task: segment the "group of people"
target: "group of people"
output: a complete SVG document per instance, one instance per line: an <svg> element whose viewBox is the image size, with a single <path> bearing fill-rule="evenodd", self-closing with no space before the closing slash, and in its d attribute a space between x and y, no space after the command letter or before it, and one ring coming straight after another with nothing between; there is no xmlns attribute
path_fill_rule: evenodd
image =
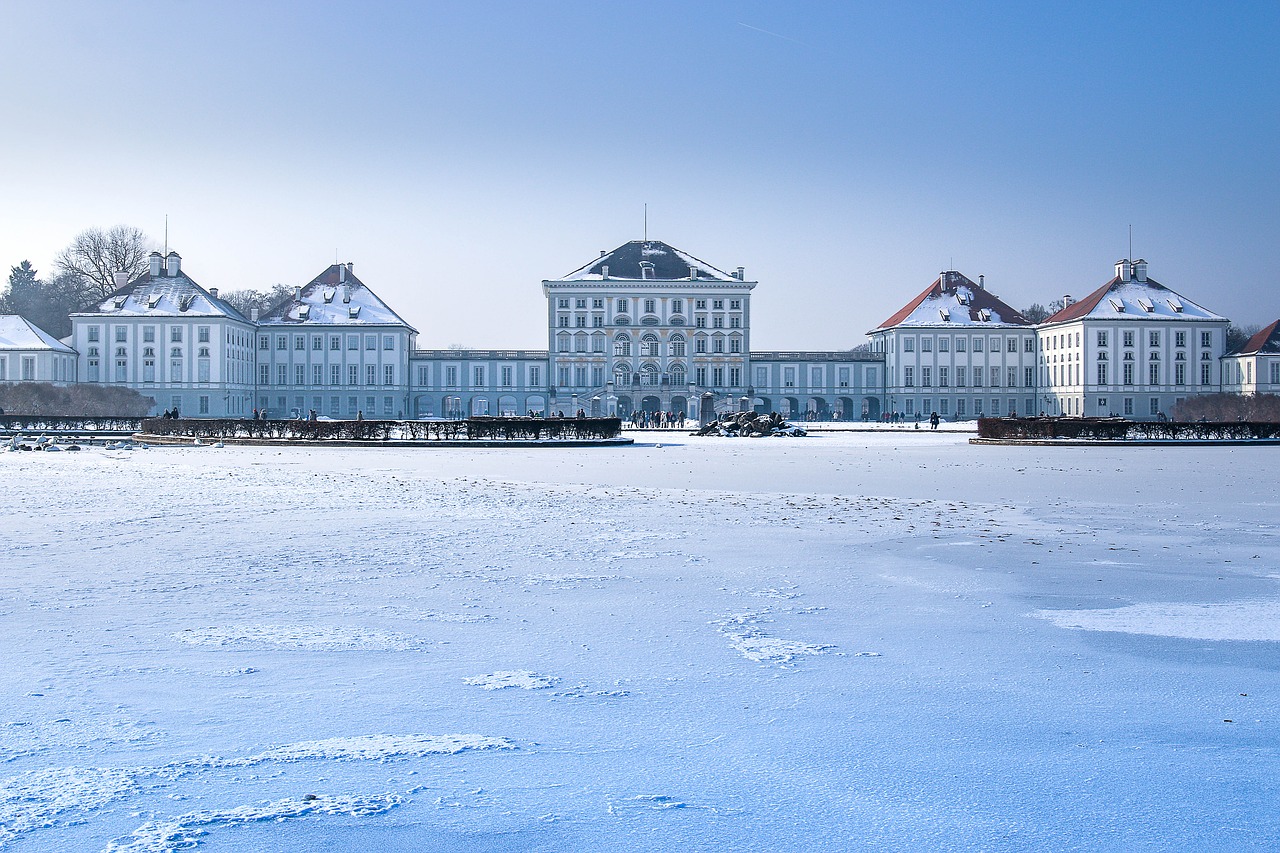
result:
<svg viewBox="0 0 1280 853"><path fill-rule="evenodd" d="M176 419L180 418L180 413L178 407L175 407L171 410L166 409L163 413L161 417L165 419Z"/></svg>
<svg viewBox="0 0 1280 853"><path fill-rule="evenodd" d="M645 410L634 410L628 419L633 429L683 429L687 418L683 412L661 411L652 412Z"/></svg>

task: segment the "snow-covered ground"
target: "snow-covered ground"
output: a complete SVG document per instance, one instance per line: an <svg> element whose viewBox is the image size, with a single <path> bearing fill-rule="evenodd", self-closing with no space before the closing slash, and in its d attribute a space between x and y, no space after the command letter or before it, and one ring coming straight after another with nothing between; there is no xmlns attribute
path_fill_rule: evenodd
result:
<svg viewBox="0 0 1280 853"><path fill-rule="evenodd" d="M699 439L676 433L629 433L640 445L605 449L451 450L204 448L0 454L0 851L423 851L1274 850L1280 847L1280 550L1275 448L971 448L963 435L883 432L782 439Z"/></svg>

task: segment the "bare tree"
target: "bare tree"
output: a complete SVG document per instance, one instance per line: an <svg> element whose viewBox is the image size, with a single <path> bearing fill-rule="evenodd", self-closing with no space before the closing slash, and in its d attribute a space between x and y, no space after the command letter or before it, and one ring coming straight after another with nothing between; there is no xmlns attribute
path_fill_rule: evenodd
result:
<svg viewBox="0 0 1280 853"><path fill-rule="evenodd" d="M1033 303L1031 306L1019 312L1025 318L1033 324L1037 324L1042 322L1050 316L1052 312L1041 303Z"/></svg>
<svg viewBox="0 0 1280 853"><path fill-rule="evenodd" d="M1242 349L1255 334L1263 328L1257 324L1250 324L1238 325L1232 322L1228 327L1226 335L1226 352L1231 353Z"/></svg>
<svg viewBox="0 0 1280 853"><path fill-rule="evenodd" d="M244 289L228 291L221 294L221 298L239 311L245 316L249 317L252 309L257 308L260 312L264 313L287 298L291 298L294 292L293 288L284 284L275 284L269 290L261 291L250 289Z"/></svg>
<svg viewBox="0 0 1280 853"><path fill-rule="evenodd" d="M61 252L55 260L55 266L59 273L76 276L82 284L85 301L105 298L115 290L114 272L125 271L131 279L147 269L150 242L142 230L131 226L119 225L106 230L92 227L78 235L68 247Z"/></svg>

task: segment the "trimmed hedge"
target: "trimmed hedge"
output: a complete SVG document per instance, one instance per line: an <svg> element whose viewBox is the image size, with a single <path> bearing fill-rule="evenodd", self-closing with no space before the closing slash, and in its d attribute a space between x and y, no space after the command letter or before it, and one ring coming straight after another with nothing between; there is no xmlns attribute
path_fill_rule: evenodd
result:
<svg viewBox="0 0 1280 853"><path fill-rule="evenodd" d="M1131 421L1119 418L1072 418L1033 417L1029 418L978 418L978 434L980 438L995 439L1078 439L1118 441L1163 439L1234 440L1280 438L1280 423L1248 421L1220 422Z"/></svg>
<svg viewBox="0 0 1280 853"><path fill-rule="evenodd" d="M349 420L333 421L166 418L149 418L141 422L141 431L147 434L207 439L222 438L283 439L310 441L345 440L351 441L428 440L529 440L552 439L571 440L616 438L621 432L621 421L617 418L560 419L479 417L458 421Z"/></svg>

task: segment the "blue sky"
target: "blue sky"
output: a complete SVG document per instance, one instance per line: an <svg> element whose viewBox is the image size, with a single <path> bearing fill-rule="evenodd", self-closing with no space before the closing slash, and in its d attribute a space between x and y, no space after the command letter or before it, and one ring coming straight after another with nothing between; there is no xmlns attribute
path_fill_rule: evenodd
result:
<svg viewBox="0 0 1280 853"><path fill-rule="evenodd" d="M1280 4L764 3L23 3L0 0L0 116L0 265L28 258L42 270L81 228L128 222L160 239L168 213L171 243L198 282L227 289L304 283L339 256L421 331L421 346L545 347L545 308L539 283L641 234L644 204L649 205L649 233L725 269L742 265L756 279L753 348L848 348L947 267L987 277L989 288L1016 306L1087 293L1107 280L1113 261L1128 254L1128 228L1153 277L1242 324L1280 318L1280 182L1276 157L1280 114Z"/></svg>

